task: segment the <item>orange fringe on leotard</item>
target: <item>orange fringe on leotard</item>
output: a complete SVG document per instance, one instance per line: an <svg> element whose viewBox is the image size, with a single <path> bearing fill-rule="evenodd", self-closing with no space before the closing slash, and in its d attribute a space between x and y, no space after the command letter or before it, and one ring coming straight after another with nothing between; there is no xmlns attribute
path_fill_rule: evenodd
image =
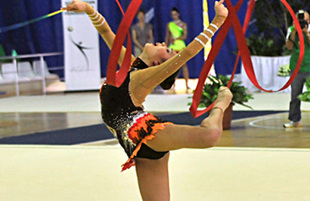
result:
<svg viewBox="0 0 310 201"><path fill-rule="evenodd" d="M122 171L126 170L135 165L134 158L137 154L141 147L142 143L146 143L147 140L150 140L154 138L156 133L160 130L164 129L166 125L170 124L174 124L170 122L158 122L159 119L151 114L150 115L149 113L144 116L138 119L137 120L129 129L127 133L128 133L128 137L132 140L133 143L137 144L137 145L134 151L128 160L122 166ZM147 133L150 128L151 126L151 132Z"/></svg>

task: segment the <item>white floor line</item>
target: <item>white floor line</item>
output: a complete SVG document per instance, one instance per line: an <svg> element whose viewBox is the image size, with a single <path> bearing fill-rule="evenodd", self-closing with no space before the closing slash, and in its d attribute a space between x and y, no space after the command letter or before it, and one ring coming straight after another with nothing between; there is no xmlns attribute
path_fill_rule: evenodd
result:
<svg viewBox="0 0 310 201"><path fill-rule="evenodd" d="M281 119L278 117L269 117L267 118L260 118L256 120L251 121L249 124L250 126L259 128L272 129L279 129L283 130L285 128L281 127L269 126L256 125L257 122L259 122L271 119Z"/></svg>

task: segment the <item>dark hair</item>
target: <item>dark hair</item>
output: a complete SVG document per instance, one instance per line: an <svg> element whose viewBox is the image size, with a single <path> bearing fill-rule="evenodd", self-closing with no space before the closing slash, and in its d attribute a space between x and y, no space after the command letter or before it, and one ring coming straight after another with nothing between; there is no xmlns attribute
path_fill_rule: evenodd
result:
<svg viewBox="0 0 310 201"><path fill-rule="evenodd" d="M179 70L177 71L173 74L167 78L161 83L160 84L161 88L165 90L168 90L174 85L176 77L178 76Z"/></svg>
<svg viewBox="0 0 310 201"><path fill-rule="evenodd" d="M175 7L174 6L171 10L171 12L174 11L178 13L180 13L178 9Z"/></svg>
<svg viewBox="0 0 310 201"><path fill-rule="evenodd" d="M139 9L137 13L137 14L141 12L142 13L145 15L145 13L146 15L145 10L141 9Z"/></svg>

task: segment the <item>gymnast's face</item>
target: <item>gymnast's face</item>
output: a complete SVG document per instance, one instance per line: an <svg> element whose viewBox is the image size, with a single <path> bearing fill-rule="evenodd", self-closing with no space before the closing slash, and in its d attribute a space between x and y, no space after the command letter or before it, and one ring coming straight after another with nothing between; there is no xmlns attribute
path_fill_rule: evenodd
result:
<svg viewBox="0 0 310 201"><path fill-rule="evenodd" d="M176 55L176 52L173 50L167 47L165 43L159 43L153 44L151 43L147 43L144 48L143 53L147 54L149 58L152 58L154 65L158 65L158 64L162 63L170 58L175 55Z"/></svg>

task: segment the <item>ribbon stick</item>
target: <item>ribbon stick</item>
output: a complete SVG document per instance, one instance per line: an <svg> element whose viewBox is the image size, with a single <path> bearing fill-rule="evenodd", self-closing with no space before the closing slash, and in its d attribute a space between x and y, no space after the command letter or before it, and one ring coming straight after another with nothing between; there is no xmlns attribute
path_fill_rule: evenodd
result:
<svg viewBox="0 0 310 201"><path fill-rule="evenodd" d="M39 21L53 16L58 14L64 11L65 10L59 10L54 12L40 17L27 21L15 24L0 28L0 33L6 32L9 31L23 27L28 25Z"/></svg>
<svg viewBox="0 0 310 201"><path fill-rule="evenodd" d="M244 33L246 32L242 28L240 22L237 16L237 12L242 4L243 0L240 0L235 8L229 0L225 0L227 7L229 11L229 15L227 19L220 30L212 48L209 56L205 63L201 72L197 86L193 97L193 101L190 110L191 114L195 117L197 117L203 114L211 109L214 103L207 108L201 111L197 111L201 97L203 89L204 84L210 70L211 66L215 60L216 56L218 53L229 30L232 26L235 34L243 63L245 67L245 70L248 76L251 81L257 88L266 92L272 92L274 91L263 89L258 83L254 71L252 61L251 63L250 53L246 41ZM290 6L286 0L280 0L285 5L292 17L296 26L299 38L300 38L300 53L298 62L294 71L292 75L286 84L280 89L278 91L282 90L288 87L292 82L295 78L300 68L302 61L304 53L304 41L302 31L299 23L295 14ZM254 7L255 1L251 1L248 9L253 9ZM232 77L230 81L232 81Z"/></svg>

